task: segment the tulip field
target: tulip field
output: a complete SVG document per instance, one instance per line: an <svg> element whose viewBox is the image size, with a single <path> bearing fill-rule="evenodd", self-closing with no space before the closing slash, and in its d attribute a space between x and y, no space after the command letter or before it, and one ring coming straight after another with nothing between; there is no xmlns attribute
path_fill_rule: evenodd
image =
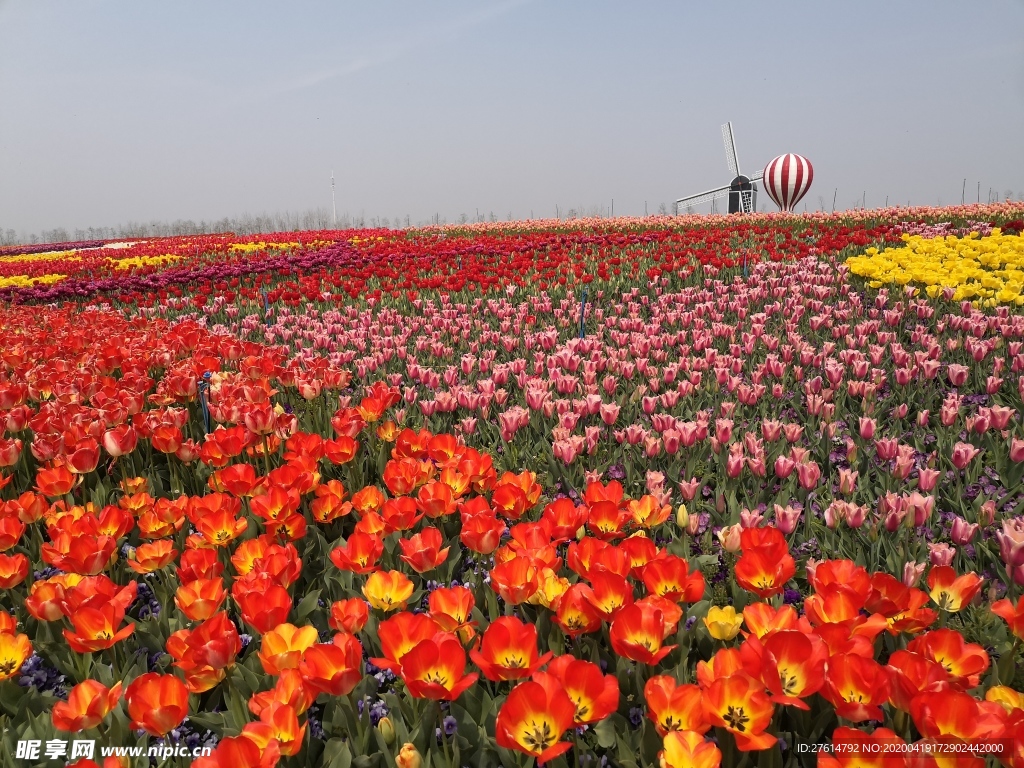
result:
<svg viewBox="0 0 1024 768"><path fill-rule="evenodd" d="M604 768L1024 766L1024 205L1003 204L801 215L698 216L515 222L407 229L203 236L0 248L0 766L436 768Z"/></svg>

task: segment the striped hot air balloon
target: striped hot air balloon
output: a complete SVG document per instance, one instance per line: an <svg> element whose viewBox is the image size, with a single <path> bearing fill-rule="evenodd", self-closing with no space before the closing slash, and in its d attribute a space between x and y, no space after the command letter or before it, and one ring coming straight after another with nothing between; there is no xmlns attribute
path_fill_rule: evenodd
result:
<svg viewBox="0 0 1024 768"><path fill-rule="evenodd" d="M763 182L765 190L771 199L785 212L790 212L809 190L813 179L813 167L805 157L791 153L775 157L764 169Z"/></svg>

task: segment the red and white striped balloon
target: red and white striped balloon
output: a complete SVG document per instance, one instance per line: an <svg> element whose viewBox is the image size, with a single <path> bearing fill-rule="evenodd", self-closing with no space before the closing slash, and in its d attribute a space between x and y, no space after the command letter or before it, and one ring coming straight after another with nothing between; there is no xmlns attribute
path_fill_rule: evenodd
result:
<svg viewBox="0 0 1024 768"><path fill-rule="evenodd" d="M809 190L813 177L813 169L809 161L804 157L791 153L776 157L764 169L763 183L768 196L785 212L790 212Z"/></svg>

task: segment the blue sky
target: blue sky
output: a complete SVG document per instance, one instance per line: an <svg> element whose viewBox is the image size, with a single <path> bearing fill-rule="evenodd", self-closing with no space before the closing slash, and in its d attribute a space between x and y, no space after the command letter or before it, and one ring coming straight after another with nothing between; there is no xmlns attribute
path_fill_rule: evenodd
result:
<svg viewBox="0 0 1024 768"><path fill-rule="evenodd" d="M752 173L783 151L804 154L815 166L814 184L805 200L814 209L838 188L837 208L895 202L958 204L965 177L970 201L991 189L1024 197L1024 0L806 2L619 2L559 0L326 2L67 0L0 0L0 227L22 231L116 225L128 221L199 219L330 206L330 173L336 173L338 213L424 222L436 213L452 222L464 213L523 218L615 207L615 214L634 214L729 181L719 125L733 121L742 169Z"/></svg>

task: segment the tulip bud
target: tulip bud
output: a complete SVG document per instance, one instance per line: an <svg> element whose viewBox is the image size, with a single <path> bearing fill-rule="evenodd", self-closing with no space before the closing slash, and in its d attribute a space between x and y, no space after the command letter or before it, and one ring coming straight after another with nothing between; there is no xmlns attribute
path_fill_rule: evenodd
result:
<svg viewBox="0 0 1024 768"><path fill-rule="evenodd" d="M722 546L726 551L734 553L739 551L741 547L741 534L742 526L738 524L732 526L724 527L717 532L717 536Z"/></svg>
<svg viewBox="0 0 1024 768"><path fill-rule="evenodd" d="M717 640L726 641L733 639L739 632L743 622L743 614L738 614L733 606L722 607L712 606L703 620L713 638Z"/></svg>
<svg viewBox="0 0 1024 768"><path fill-rule="evenodd" d="M408 742L404 744L395 760L396 764L399 768L421 768L423 763L422 757L413 744Z"/></svg>
<svg viewBox="0 0 1024 768"><path fill-rule="evenodd" d="M689 521L689 516L687 508L685 504L680 504L677 510L676 517L676 522L679 527L684 529L687 528Z"/></svg>
<svg viewBox="0 0 1024 768"><path fill-rule="evenodd" d="M396 734L394 726L389 717L385 716L380 719L377 726L386 744L390 746L395 742Z"/></svg>

